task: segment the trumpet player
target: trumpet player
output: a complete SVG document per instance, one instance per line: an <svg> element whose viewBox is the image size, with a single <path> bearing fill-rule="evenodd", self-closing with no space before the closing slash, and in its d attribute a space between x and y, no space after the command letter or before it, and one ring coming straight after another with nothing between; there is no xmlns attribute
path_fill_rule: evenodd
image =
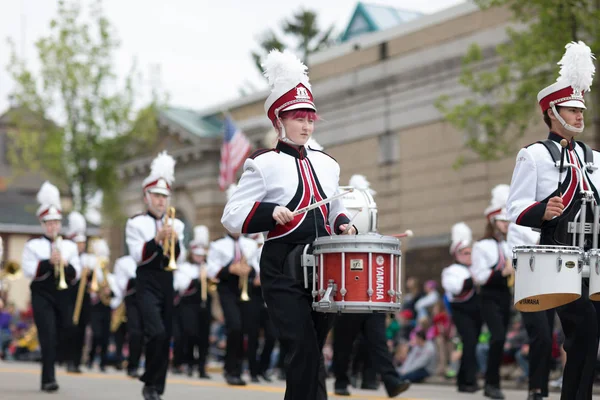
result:
<svg viewBox="0 0 600 400"><path fill-rule="evenodd" d="M110 253L106 240L100 239L93 241L93 251L95 258L95 262L93 263L91 280L89 289L90 291L91 315L92 341L89 351L87 366L90 370L93 366L99 348L100 352L100 362L99 366L101 371L105 372L107 360L107 352L110 335L110 327L112 310L111 305L111 300L116 290L113 276L107 272L106 265L109 259Z"/></svg>
<svg viewBox="0 0 600 400"><path fill-rule="evenodd" d="M133 257L127 255L116 260L114 268L115 279L117 283L118 291L121 295L125 304L126 316L127 320L126 325L128 347L129 351L127 363L127 375L132 378L139 378L138 371L142 351L143 335L141 312L137 302L136 291L136 277L137 263Z"/></svg>
<svg viewBox="0 0 600 400"><path fill-rule="evenodd" d="M249 284L259 272L256 254L258 247L255 241L239 234L229 234L211 243L207 259L208 271L209 278L219 280L217 290L224 316L227 337L225 363L224 367L226 380L229 385L240 386L247 385L241 377L243 357L243 335L249 331L249 326L258 322L251 320L251 301L242 301L242 287L246 287L246 296ZM232 187L228 191L228 196L231 192Z"/></svg>
<svg viewBox="0 0 600 400"><path fill-rule="evenodd" d="M188 366L188 375L192 376L196 366L198 370L198 374L201 379L210 379L205 367L208 351L212 304L212 297L208 289L209 282L207 274L206 257L209 241L209 231L205 225L194 227L194 239L190 242L187 260L180 265L174 276L174 286L180 297L178 318L180 319L181 339L185 344L184 361ZM198 352L198 359L194 358L196 348Z"/></svg>
<svg viewBox="0 0 600 400"><path fill-rule="evenodd" d="M36 214L41 224L44 235L39 238L29 240L24 247L22 258L22 266L24 275L32 280L31 285L31 301L35 323L38 333L42 356L41 390L47 392L53 392L59 389L55 374L56 351L59 337L63 335L72 335L72 318L73 306L66 290L68 281L78 278L80 273L80 264L76 245L71 241L62 239L59 235L61 228L62 212L59 189L46 180L37 195L37 199L40 204Z"/></svg>
<svg viewBox="0 0 600 400"><path fill-rule="evenodd" d="M174 294L172 268L167 268L179 258L184 224L173 216L167 219L167 208L171 192L171 186L174 180L174 170L175 160L164 151L152 161L150 175L143 180L143 197L147 211L131 218L127 221L125 234L129 253L137 263L136 278L136 297L141 314L145 340L145 371L140 379L145 383L142 393L145 400L156 400L164 392L169 359L169 344L172 331L172 318Z"/></svg>

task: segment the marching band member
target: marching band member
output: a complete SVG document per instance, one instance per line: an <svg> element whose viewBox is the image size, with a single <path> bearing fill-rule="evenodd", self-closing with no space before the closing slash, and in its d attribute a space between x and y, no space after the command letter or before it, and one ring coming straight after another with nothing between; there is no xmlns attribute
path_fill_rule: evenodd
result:
<svg viewBox="0 0 600 400"><path fill-rule="evenodd" d="M237 233L229 233L224 237L211 243L207 259L208 275L210 279L218 279L217 290L224 316L227 337L225 363L225 377L228 384L240 386L247 384L241 379L243 356L243 341L244 333L248 331L248 326L255 322L251 321L250 302L241 300L243 280L247 280L247 286L248 290L253 279L259 271L256 257L257 245L255 241ZM235 189L234 184L226 191L229 199Z"/></svg>
<svg viewBox="0 0 600 400"><path fill-rule="evenodd" d="M585 92L589 91L595 70L593 56L589 47L583 42L567 44L564 58L560 61L560 75L557 81L539 92L537 98L546 124L550 132L547 140L538 142L522 149L518 153L512 179L508 208L511 220L520 225L541 229L540 245L568 246L573 243L573 234L567 225L574 221L580 209L582 197L579 184L583 184L584 190L592 191L597 202L599 197L600 173L596 172L600 163L599 154L584 143L575 141L575 137L584 131ZM564 370L561 399L588 400L592 398L592 390L598 345L598 312L600 305L589 300L588 278L583 278L581 297L575 301L556 308L565 336L564 349L568 355ZM580 166L583 176L574 167L566 167L559 173L561 158L567 163ZM588 250L592 243L592 234L585 234L584 250ZM590 206L587 211L588 222L592 221L593 211ZM560 142L564 138L568 145L561 150ZM539 399L539 395L530 396L530 399Z"/></svg>
<svg viewBox="0 0 600 400"><path fill-rule="evenodd" d="M124 294L120 285L119 278L116 273L116 263L113 269L114 273L109 273L109 278L113 283L113 297L111 298L110 305L112 311L110 331L113 336L115 347L116 358L114 366L116 370L123 370L123 347L126 339L127 331L126 314L124 300Z"/></svg>
<svg viewBox="0 0 600 400"><path fill-rule="evenodd" d="M175 260L179 256L182 245L184 224L179 220L166 218L167 205L171 194L171 185L174 180L174 170L175 160L165 152L161 152L152 162L150 175L143 181L144 202L147 207L147 212L131 218L126 223L126 240L130 255L134 258L138 266L136 273L136 299L141 312L145 341L145 374L140 378L145 384L142 393L146 400L156 400L164 393L169 359L169 350L172 327L173 295L173 272L166 269L169 263L169 255L164 252L164 245L173 241Z"/></svg>
<svg viewBox="0 0 600 400"><path fill-rule="evenodd" d="M76 211L72 211L69 215L68 220L68 229L66 237L76 243L78 251L81 268L81 276L87 274L87 280L86 289L83 293L81 308L78 323L73 325L74 332L71 343L64 344L73 348L69 351L72 355L73 359L68 361L67 371L71 373L82 373L80 367L82 358L83 348L85 344L85 338L86 328L90 321L91 310L90 307L89 285L90 271L90 256L86 251L87 240L86 231L87 224L85 219L82 214ZM75 304L78 296L79 288L82 279L70 282L68 290L71 296L71 301Z"/></svg>
<svg viewBox="0 0 600 400"><path fill-rule="evenodd" d="M98 349L100 347L100 371L105 372L107 357L107 352L110 335L110 327L112 311L111 305L111 300L115 291L112 279L109 280L106 265L109 260L110 252L106 241L102 239L98 239L93 242L93 253L95 260L90 266L92 270L91 285L97 282L97 287L90 287L91 292L90 296L91 312L92 342L89 351L88 363L87 364L88 368L92 368Z"/></svg>
<svg viewBox="0 0 600 400"><path fill-rule="evenodd" d="M209 233L206 226L202 225L194 227L194 239L190 242L188 260L180 265L174 276L175 289L181 297L179 306L182 329L183 342L186 343L185 360L188 366L188 375L192 376L195 365L197 365L200 379L210 379L206 372L206 361L208 353L211 316L212 298L208 291L208 280L205 260L209 243ZM195 361L195 352L198 348L198 359Z"/></svg>
<svg viewBox="0 0 600 400"><path fill-rule="evenodd" d="M66 282L78 278L80 273L80 266L77 247L72 241L60 239L59 233L61 229L62 211L59 190L47 181L41 187L36 197L40 205L36 214L41 224L44 233L43 237L29 240L23 249L22 262L22 267L24 275L32 280L31 285L31 298L34 320L37 330L42 356L41 390L48 392L58 391L59 387L56 381L54 364L56 359L56 350L60 335L73 335L72 322L73 305L66 289Z"/></svg>
<svg viewBox="0 0 600 400"><path fill-rule="evenodd" d="M482 325L482 319L480 299L476 291L471 273L472 231L463 221L452 226L452 239L450 247L450 253L456 261L442 271L442 285L449 301L453 319L463 345L462 355L457 380L458 392L474 393L480 389L477 383L477 370L476 348Z"/></svg>
<svg viewBox="0 0 600 400"><path fill-rule="evenodd" d="M137 378L139 365L142 352L143 332L141 312L137 301L136 292L136 277L137 263L133 257L127 255L116 260L114 267L114 272L118 290L121 294L125 303L127 321L126 325L127 329L127 338L129 353L127 363L127 375L132 378Z"/></svg>
<svg viewBox="0 0 600 400"><path fill-rule="evenodd" d="M265 104L265 111L280 136L275 149L257 151L245 161L244 170L237 189L226 204L221 221L227 230L234 234L268 232L260 262L261 283L269 314L278 332L281 343L288 348L286 392L285 399L319 400L327 398L322 350L325 338L331 326L331 317L325 313L312 312L312 295L304 288L300 264L300 256L305 245L313 242L317 236L346 233L355 234L355 227L346 228L349 220L339 199L305 213L294 215L293 211L337 194L339 190L339 164L327 154L305 146L313 131L317 116L305 65L291 53L272 50L263 64L267 78L273 89Z"/></svg>
<svg viewBox="0 0 600 400"><path fill-rule="evenodd" d="M508 287L507 278L514 272L507 244L505 240L509 224L506 213L505 207L509 189L508 185L497 185L492 191L491 203L485 211L487 222L484 238L475 243L472 250L472 272L475 283L480 285L481 308L483 313L483 319L488 327L491 334L485 379L484 395L493 399L505 399L500 389L500 367L502 360L505 340L510 318L510 312L512 304L512 295Z"/></svg>

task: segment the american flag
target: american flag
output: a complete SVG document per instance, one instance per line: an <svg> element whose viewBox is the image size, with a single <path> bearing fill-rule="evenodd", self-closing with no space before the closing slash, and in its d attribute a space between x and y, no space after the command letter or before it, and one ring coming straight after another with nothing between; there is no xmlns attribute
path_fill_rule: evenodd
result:
<svg viewBox="0 0 600 400"><path fill-rule="evenodd" d="M219 185L222 192L230 185L235 182L235 174L238 169L243 163L251 149L251 144L245 135L237 127L229 116L226 116L224 123L224 138L221 150Z"/></svg>

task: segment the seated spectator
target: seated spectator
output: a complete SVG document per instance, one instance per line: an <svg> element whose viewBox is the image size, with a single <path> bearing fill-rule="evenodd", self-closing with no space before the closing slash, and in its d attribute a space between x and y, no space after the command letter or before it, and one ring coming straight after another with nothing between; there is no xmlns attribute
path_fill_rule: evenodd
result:
<svg viewBox="0 0 600 400"><path fill-rule="evenodd" d="M437 290L437 282L433 280L430 280L425 283L424 287L425 295L418 300L415 304L415 311L418 319L429 316L429 309L440 300L440 296Z"/></svg>
<svg viewBox="0 0 600 400"><path fill-rule="evenodd" d="M410 350L406 359L398 371L402 380L408 380L412 382L421 382L435 372L436 364L437 363L435 346L431 341L426 339L426 333L422 330L420 330L415 333L415 337Z"/></svg>

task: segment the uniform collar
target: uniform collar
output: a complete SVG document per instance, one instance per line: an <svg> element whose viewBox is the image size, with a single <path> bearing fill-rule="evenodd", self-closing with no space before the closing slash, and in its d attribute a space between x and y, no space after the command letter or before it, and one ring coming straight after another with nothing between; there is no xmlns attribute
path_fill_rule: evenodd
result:
<svg viewBox="0 0 600 400"><path fill-rule="evenodd" d="M162 220L162 217L160 217L160 218L156 216L149 210L148 209L146 214L152 218L156 220Z"/></svg>
<svg viewBox="0 0 600 400"><path fill-rule="evenodd" d="M306 157L307 156L307 152L305 146L301 146L297 148L291 145L280 140L279 140L276 147L277 150L293 157L302 159Z"/></svg>
<svg viewBox="0 0 600 400"><path fill-rule="evenodd" d="M568 139L550 130L548 138L549 139L555 142L559 143L563 139L569 140ZM575 148L576 144L575 140L571 139L569 142L568 147L569 150L573 150Z"/></svg>

